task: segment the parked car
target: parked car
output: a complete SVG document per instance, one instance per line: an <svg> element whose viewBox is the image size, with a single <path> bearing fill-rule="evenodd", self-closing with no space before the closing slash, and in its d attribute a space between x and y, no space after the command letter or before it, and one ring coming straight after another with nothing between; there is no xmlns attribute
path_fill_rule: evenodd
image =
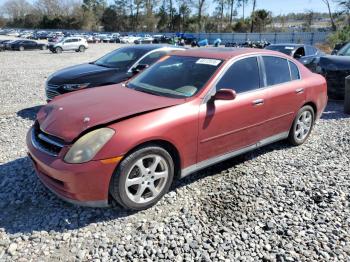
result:
<svg viewBox="0 0 350 262"><path fill-rule="evenodd" d="M60 41L56 43L50 44L49 43L49 48L52 53L61 53L64 51L71 51L73 50L77 52L86 52L84 51L88 48L88 44L85 38L79 37L66 37L68 38L64 38Z"/></svg>
<svg viewBox="0 0 350 262"><path fill-rule="evenodd" d="M316 66L316 72L321 74L326 78L328 86L328 94L330 98L339 100L343 100L345 95L345 78L350 75L350 42L341 48L337 53L337 55L329 55L321 57L315 62Z"/></svg>
<svg viewBox="0 0 350 262"><path fill-rule="evenodd" d="M86 88L88 88L119 83L126 80L139 71L149 66L165 55L175 50L182 50L176 47L165 45L144 45L140 46L133 46L120 48L91 63L78 65L63 69L55 73L49 77L46 83L46 90L47 100L51 100L58 95Z"/></svg>
<svg viewBox="0 0 350 262"><path fill-rule="evenodd" d="M5 51L6 49L6 43L13 41L11 40L0 40L0 51Z"/></svg>
<svg viewBox="0 0 350 262"><path fill-rule="evenodd" d="M341 43L337 43L334 47L331 53L333 55L337 55L337 54L341 48L342 49L347 43L348 42L343 42Z"/></svg>
<svg viewBox="0 0 350 262"><path fill-rule="evenodd" d="M153 43L154 39L151 35L147 34L140 37L140 38L134 41L135 44L149 44Z"/></svg>
<svg viewBox="0 0 350 262"><path fill-rule="evenodd" d="M326 81L321 75L313 73L291 57L267 50L245 49L203 48L176 52L166 57L126 83L84 90L58 97L40 110L34 125L28 132L27 144L37 175L46 186L59 196L71 203L90 206L108 206L112 198L126 208L140 210L154 205L169 189L174 179L185 176L211 165L276 141L286 139L293 145L302 145L309 136L315 122L321 115L327 103L327 92Z"/></svg>
<svg viewBox="0 0 350 262"><path fill-rule="evenodd" d="M294 58L298 60L307 67L311 70L314 71L316 70L315 65L315 60L321 56L324 56L325 54L317 48L310 45L298 44L271 44L273 45L268 45L265 49L282 52L283 53L293 57Z"/></svg>
<svg viewBox="0 0 350 262"><path fill-rule="evenodd" d="M171 38L164 35L153 35L153 39L154 37L153 42L155 44L164 43L168 43L168 45L171 41Z"/></svg>
<svg viewBox="0 0 350 262"><path fill-rule="evenodd" d="M42 43L39 43L35 41L29 40L15 40L17 41L10 42L6 45L6 49L13 50L23 51L26 50L34 50L36 49L45 50L47 49L47 45Z"/></svg>

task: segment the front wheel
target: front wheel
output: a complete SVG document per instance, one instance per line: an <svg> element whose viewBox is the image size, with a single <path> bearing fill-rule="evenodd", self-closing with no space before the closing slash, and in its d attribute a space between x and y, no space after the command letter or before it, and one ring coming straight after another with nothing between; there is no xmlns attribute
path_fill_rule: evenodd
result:
<svg viewBox="0 0 350 262"><path fill-rule="evenodd" d="M314 125L315 115L313 108L310 106L303 106L299 111L294 121L290 131L288 139L291 144L297 146L302 144L306 141L310 134Z"/></svg>
<svg viewBox="0 0 350 262"><path fill-rule="evenodd" d="M24 47L22 46L20 46L19 49L19 51L24 51Z"/></svg>
<svg viewBox="0 0 350 262"><path fill-rule="evenodd" d="M79 52L85 52L85 47L84 46L80 46L79 48Z"/></svg>
<svg viewBox="0 0 350 262"><path fill-rule="evenodd" d="M60 47L56 47L55 49L55 53L62 53L63 49Z"/></svg>
<svg viewBox="0 0 350 262"><path fill-rule="evenodd" d="M110 192L114 199L125 208L136 210L141 210L149 208L159 201L169 189L173 180L174 174L174 163L170 154L163 148L156 146L147 146L139 149L128 156L121 162L112 178L110 186Z"/></svg>
<svg viewBox="0 0 350 262"><path fill-rule="evenodd" d="M41 48L42 50L46 50L47 48L46 44L45 46L44 44Z"/></svg>

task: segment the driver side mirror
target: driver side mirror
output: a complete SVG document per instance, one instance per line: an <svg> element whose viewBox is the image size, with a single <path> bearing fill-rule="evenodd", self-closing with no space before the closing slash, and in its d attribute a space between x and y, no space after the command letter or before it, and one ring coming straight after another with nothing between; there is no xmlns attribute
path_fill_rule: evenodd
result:
<svg viewBox="0 0 350 262"><path fill-rule="evenodd" d="M221 89L217 91L213 97L213 100L234 100L236 97L236 92L234 90L230 89Z"/></svg>
<svg viewBox="0 0 350 262"><path fill-rule="evenodd" d="M147 64L138 64L137 66L132 68L132 73L135 75L147 68L150 66Z"/></svg>

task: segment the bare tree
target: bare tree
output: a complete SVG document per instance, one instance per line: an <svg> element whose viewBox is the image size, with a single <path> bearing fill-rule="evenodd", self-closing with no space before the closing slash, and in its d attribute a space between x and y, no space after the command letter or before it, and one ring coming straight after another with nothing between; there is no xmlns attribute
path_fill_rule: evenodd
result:
<svg viewBox="0 0 350 262"><path fill-rule="evenodd" d="M349 27L350 25L350 0L338 0L337 2L342 11L340 11L344 14L346 14L347 18L347 23Z"/></svg>
<svg viewBox="0 0 350 262"><path fill-rule="evenodd" d="M254 16L255 16L256 2L258 1L254 0L253 1L253 6L251 16L251 27L250 32L252 33L254 30Z"/></svg>
<svg viewBox="0 0 350 262"><path fill-rule="evenodd" d="M25 16L26 15L32 11L32 7L30 3L25 0L9 0L5 2L2 7L3 11L9 18L13 20L15 19L24 18Z"/></svg>
<svg viewBox="0 0 350 262"><path fill-rule="evenodd" d="M197 28L199 32L201 31L203 27L202 24L202 19L204 8L205 0L194 0L193 5L196 10L197 14Z"/></svg>
<svg viewBox="0 0 350 262"><path fill-rule="evenodd" d="M327 7L329 15L330 21L331 19L332 30L335 31L336 31L337 27L336 29L336 25L334 21L333 14L331 10L330 4L330 0L322 0L322 1Z"/></svg>

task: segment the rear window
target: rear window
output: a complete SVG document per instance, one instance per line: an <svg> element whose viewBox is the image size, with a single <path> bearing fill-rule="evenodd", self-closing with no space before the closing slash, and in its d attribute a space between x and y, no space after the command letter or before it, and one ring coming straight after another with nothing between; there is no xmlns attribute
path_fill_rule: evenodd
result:
<svg viewBox="0 0 350 262"><path fill-rule="evenodd" d="M300 79L300 73L298 68L293 62L289 61L290 70L291 74L291 78L292 80L296 80Z"/></svg>
<svg viewBox="0 0 350 262"><path fill-rule="evenodd" d="M280 84L291 81L291 77L288 62L287 60L282 58L269 56L264 56L263 59L265 67L267 86L270 86Z"/></svg>

